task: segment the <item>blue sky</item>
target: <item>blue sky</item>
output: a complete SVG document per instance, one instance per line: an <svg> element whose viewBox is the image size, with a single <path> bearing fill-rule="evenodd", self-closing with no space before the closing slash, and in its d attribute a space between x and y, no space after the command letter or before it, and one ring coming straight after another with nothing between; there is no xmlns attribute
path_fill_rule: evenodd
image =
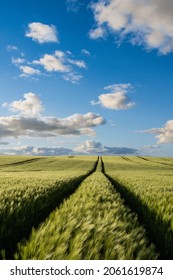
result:
<svg viewBox="0 0 173 280"><path fill-rule="evenodd" d="M88 1L80 0L53 0L17 1L0 0L1 41L0 56L1 109L0 118L0 154L56 155L76 153L117 155L116 154L167 156L173 156L173 117L172 113L173 97L173 79L172 75L173 61L173 2L169 0L164 1L158 0L139 1L131 0Z"/></svg>

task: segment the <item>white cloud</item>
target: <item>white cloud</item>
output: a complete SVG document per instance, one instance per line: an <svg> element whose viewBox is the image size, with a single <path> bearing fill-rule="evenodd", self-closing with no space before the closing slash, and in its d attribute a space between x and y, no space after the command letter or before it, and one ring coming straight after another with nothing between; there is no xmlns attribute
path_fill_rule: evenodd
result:
<svg viewBox="0 0 173 280"><path fill-rule="evenodd" d="M173 120L168 120L170 121L167 121L165 125L163 126L165 127L159 128L154 128L146 130L141 131L139 132L145 133L149 133L157 135L155 136L158 140L157 141L158 144L173 143Z"/></svg>
<svg viewBox="0 0 173 280"><path fill-rule="evenodd" d="M141 155L156 156L160 154L161 150L161 146L159 145L146 145L140 149L139 154Z"/></svg>
<svg viewBox="0 0 173 280"><path fill-rule="evenodd" d="M33 61L33 65L34 64L42 65L46 71L51 72L55 71L58 72L68 72L69 70L69 69L68 65L63 64L63 61L59 58L61 57L57 58L53 55L46 54L39 60L37 60Z"/></svg>
<svg viewBox="0 0 173 280"><path fill-rule="evenodd" d="M41 112L45 109L44 108L40 99L35 93L30 92L24 94L24 100L20 100L7 104L9 103L5 103L4 102L3 107L9 107L9 110L12 112L19 112L21 116L33 117L40 116Z"/></svg>
<svg viewBox="0 0 173 280"><path fill-rule="evenodd" d="M13 45L8 45L7 47L7 51L12 52L14 52L20 54L21 57L24 57L25 55L17 46Z"/></svg>
<svg viewBox="0 0 173 280"><path fill-rule="evenodd" d="M147 145L143 147L146 149L152 149L150 150L156 149L160 149L161 146L157 145Z"/></svg>
<svg viewBox="0 0 173 280"><path fill-rule="evenodd" d="M82 60L77 60L69 58L70 57L74 55L69 51L64 52L60 50L56 50L54 54L54 56L58 58L61 62L62 63L71 64L76 66L80 68L86 68L86 63Z"/></svg>
<svg viewBox="0 0 173 280"><path fill-rule="evenodd" d="M19 68L22 73L18 76L21 77L27 78L36 75L42 75L46 74L44 71L51 73L52 72L58 72L63 74L62 77L63 79L72 83L79 83L79 82L83 77L79 72L78 74L79 67L80 69L84 69L88 68L84 60L72 59L74 57L72 53L69 51L65 51L57 50L52 54L44 54L40 59L29 62L22 58L12 58L12 64L13 64ZM42 71L40 70L40 66L43 67ZM78 68L77 70L76 72L76 68Z"/></svg>
<svg viewBox="0 0 173 280"><path fill-rule="evenodd" d="M106 151L100 142L97 142L93 140L87 140L79 146L74 149L74 151L81 153L92 153L90 154L97 153L101 153L105 151Z"/></svg>
<svg viewBox="0 0 173 280"><path fill-rule="evenodd" d="M40 44L44 43L53 42L58 42L58 40L56 28L54 25L51 25L43 24L39 22L34 22L29 24L28 25L28 29L26 33L26 37L30 37L31 38L35 41L39 42Z"/></svg>
<svg viewBox="0 0 173 280"><path fill-rule="evenodd" d="M90 56L91 54L88 50L84 49L83 50L82 48L81 53L87 56Z"/></svg>
<svg viewBox="0 0 173 280"><path fill-rule="evenodd" d="M41 73L41 71L32 67L28 66L21 66L18 68L22 71L22 75L21 73L20 77L27 77L33 75L40 75Z"/></svg>
<svg viewBox="0 0 173 280"><path fill-rule="evenodd" d="M83 4L84 3L80 3L82 2L78 0L66 0L67 11L76 12L74 13L78 12L78 11Z"/></svg>
<svg viewBox="0 0 173 280"><path fill-rule="evenodd" d="M104 107L109 109L118 110L123 110L132 108L135 104L134 102L129 101L129 99L127 96L127 95L129 91L132 87L131 84L127 83L129 84L115 84L105 87L105 90L109 90L109 92L104 94L102 94L97 98L100 100L96 101L91 101L91 104L94 105L100 104Z"/></svg>
<svg viewBox="0 0 173 280"><path fill-rule="evenodd" d="M172 0L142 0L138 1L134 0L125 0L121 1L117 0L99 0L91 6L94 13L95 20L97 25L96 28L90 31L90 38L95 39L104 36L105 31L113 33L115 36L119 35L122 39L126 36L130 35L132 43L141 45L145 45L149 49L157 49L161 54L165 54L169 53L173 51L173 2Z"/></svg>
<svg viewBox="0 0 173 280"><path fill-rule="evenodd" d="M39 118L35 117L14 116L4 117L0 117L0 131L1 137L18 137L22 136L37 137L55 137L59 135L70 136L78 136L83 135L96 136L92 128L98 125L104 124L104 120L101 116L99 121L98 118L100 117L94 114L89 123L89 120L85 118L85 115L78 115L78 119L84 118L83 124L74 120L72 120L73 116L67 118L61 119L54 117L41 117ZM97 125L94 121L98 121Z"/></svg>
<svg viewBox="0 0 173 280"><path fill-rule="evenodd" d="M42 116L41 113L44 108L40 99L38 96L32 93L24 94L24 100L20 100L9 103L4 103L3 106L5 107L9 107L10 111L19 113L15 115L0 117L0 134L2 138L9 137L47 137L55 137L59 135L74 136L86 135L93 136L95 135L93 128L99 125L105 124L104 118L97 114L90 112L86 114L75 114L65 118L61 119L56 117Z"/></svg>
<svg viewBox="0 0 173 280"><path fill-rule="evenodd" d="M25 61L25 59L21 58L16 58L12 57L12 64L15 64L13 65L18 66L24 63Z"/></svg>
<svg viewBox="0 0 173 280"><path fill-rule="evenodd" d="M64 59L66 55L65 52L58 50L55 51L55 56L59 58L60 59Z"/></svg>
<svg viewBox="0 0 173 280"><path fill-rule="evenodd" d="M82 79L82 75L78 74L74 72L69 72L71 73L68 73L64 75L63 76L64 80L69 81L73 84L78 84L81 79Z"/></svg>
<svg viewBox="0 0 173 280"><path fill-rule="evenodd" d="M98 125L103 124L105 123L104 119L98 114L97 114L90 112L83 115L81 114L75 114L62 120L62 124L64 123L66 125L71 125L76 128L89 127L93 127Z"/></svg>
<svg viewBox="0 0 173 280"><path fill-rule="evenodd" d="M120 154L125 155L138 154L138 150L133 148L123 147L109 147L105 146L106 151L105 154L114 155L122 155Z"/></svg>
<svg viewBox="0 0 173 280"><path fill-rule="evenodd" d="M113 155L120 154L125 154L127 155L136 154L139 152L135 149L128 148L110 147L105 147L99 142L98 142L91 140L87 140L79 146L74 149L67 148L61 147L38 147L26 145L22 146L18 146L5 148L0 148L0 154L7 155L26 155L47 156L51 156L68 155L89 154Z"/></svg>
<svg viewBox="0 0 173 280"><path fill-rule="evenodd" d="M74 65L80 68L86 68L86 65L84 61L82 60L76 60L68 59L68 61L69 63Z"/></svg>
<svg viewBox="0 0 173 280"><path fill-rule="evenodd" d="M134 154L138 152L138 150L132 148L122 147L111 147L103 146L102 143L94 141L95 140L86 140L85 142L78 146L79 147L74 148L74 151L78 153L96 154L108 155L125 154Z"/></svg>
<svg viewBox="0 0 173 280"><path fill-rule="evenodd" d="M21 77L29 77L33 75L41 75L41 71L38 69L36 69L30 66L26 65L22 65L22 64L27 63L25 59L23 58L16 58L12 57L12 64L18 67L22 73L18 76Z"/></svg>
<svg viewBox="0 0 173 280"><path fill-rule="evenodd" d="M89 33L90 38L93 39L103 38L105 36L105 32L106 33L104 28L100 26L94 29L91 29Z"/></svg>
<svg viewBox="0 0 173 280"><path fill-rule="evenodd" d="M8 45L7 47L7 51L18 51L19 50L17 46L13 45Z"/></svg>
<svg viewBox="0 0 173 280"><path fill-rule="evenodd" d="M46 71L51 72L59 72L63 73L63 76L64 80L69 81L72 83L80 83L78 82L82 79L82 75L76 72L74 69L73 65L78 67L79 68L87 68L86 63L82 60L77 60L69 58L69 56L72 56L71 52L67 51L65 52L58 50L56 50L53 55L45 54L41 59L33 61L32 63L35 64L43 66Z"/></svg>
<svg viewBox="0 0 173 280"><path fill-rule="evenodd" d="M62 51L58 50L57 49L53 55L46 54L39 60L37 60L33 61L33 65L34 64L42 65L46 71L52 72L50 71L65 72L70 72L72 69L70 64L74 65L80 68L86 68L86 63L82 60L76 60L69 58L68 59L68 55L71 55L71 53L67 52L66 53Z"/></svg>
<svg viewBox="0 0 173 280"><path fill-rule="evenodd" d="M52 156L67 155L71 155L73 152L73 150L62 147L38 147L26 145L22 146L18 146L9 148L0 148L0 154L4 154L19 155L27 155L44 156Z"/></svg>

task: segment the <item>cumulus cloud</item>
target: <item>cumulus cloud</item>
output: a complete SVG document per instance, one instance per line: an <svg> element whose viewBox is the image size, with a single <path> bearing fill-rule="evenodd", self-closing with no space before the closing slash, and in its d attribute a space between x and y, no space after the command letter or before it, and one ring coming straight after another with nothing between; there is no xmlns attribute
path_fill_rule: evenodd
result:
<svg viewBox="0 0 173 280"><path fill-rule="evenodd" d="M12 64L15 64L13 65L18 66L24 63L25 61L25 59L21 58L14 58L13 56L12 60Z"/></svg>
<svg viewBox="0 0 173 280"><path fill-rule="evenodd" d="M43 66L45 70L50 72L54 71L61 72L70 72L71 70L70 64L74 65L80 68L86 68L86 63L82 60L76 60L68 58L68 55L69 53L58 50L52 55L45 54L40 60L37 60L33 61L33 64L38 64Z"/></svg>
<svg viewBox="0 0 173 280"><path fill-rule="evenodd" d="M57 72L61 73L63 79L70 82L74 84L80 82L80 81L83 77L78 71L83 69L87 69L87 66L85 61L83 60L75 59L73 54L69 51L56 50L51 54L47 54L49 53L44 54L41 58L33 60L32 62L26 61L28 60L23 58L18 57L16 58L12 57L12 64L16 66L21 72L20 76L18 77L25 78L32 78L32 80L36 76L46 75L48 71L48 73Z"/></svg>
<svg viewBox="0 0 173 280"><path fill-rule="evenodd" d="M63 73L62 78L63 76L64 80L69 81L72 83L78 83L82 79L82 75L77 72L76 73L75 67L86 69L87 68L86 63L82 60L71 59L72 54L68 51L64 52L60 50L56 50L53 54L46 54L41 58L38 60L33 60L32 64L44 66L42 67L48 72L58 72Z"/></svg>
<svg viewBox="0 0 173 280"><path fill-rule="evenodd" d="M96 39L103 38L105 36L105 32L106 33L104 28L100 26L94 29L91 29L89 33L90 38L92 39Z"/></svg>
<svg viewBox="0 0 173 280"><path fill-rule="evenodd" d="M158 139L157 142L158 144L173 143L173 120L170 120L165 123L165 125L161 128L154 128L146 130L141 131L139 132L146 133L150 133L155 135L156 139Z"/></svg>
<svg viewBox="0 0 173 280"><path fill-rule="evenodd" d="M58 42L57 31L55 26L53 25L49 25L38 22L34 22L29 24L28 25L28 29L26 33L26 37L32 38L32 40L36 41L41 44L43 43L54 42Z"/></svg>
<svg viewBox="0 0 173 280"><path fill-rule="evenodd" d="M127 95L129 91L132 87L131 84L127 83L129 84L116 84L110 85L104 88L105 90L109 90L109 92L104 94L102 94L97 98L100 100L96 101L91 101L91 104L94 105L100 104L104 107L109 109L118 110L123 110L132 108L135 104L134 102L131 102L127 96Z"/></svg>
<svg viewBox="0 0 173 280"><path fill-rule="evenodd" d="M62 62L60 58L57 58L53 55L46 54L39 60L37 60L33 61L33 64L42 65L46 71L51 72L55 71L56 72L67 72L69 71L69 67L67 65L63 64L63 60Z"/></svg>
<svg viewBox="0 0 173 280"><path fill-rule="evenodd" d="M21 72L21 75L20 73L19 77L23 77L27 78L35 75L40 75L42 74L40 70L27 65L23 65L21 64L27 63L25 59L21 58L12 58L12 64L18 67Z"/></svg>
<svg viewBox="0 0 173 280"><path fill-rule="evenodd" d="M60 50L56 50L55 52L55 56L59 58L60 59L64 59L66 55L66 53Z"/></svg>
<svg viewBox="0 0 173 280"><path fill-rule="evenodd" d="M143 0L139 1L133 0L125 0L121 1L117 0L100 0L94 3L93 3L91 7L94 13L96 23L96 27L90 31L90 38L95 39L103 37L106 31L112 33L117 37L118 35L122 39L126 37L130 38L131 42L134 44L144 45L147 49L158 49L159 53L163 54L167 54L173 51L173 19L172 15L173 11L173 0Z"/></svg>
<svg viewBox="0 0 173 280"><path fill-rule="evenodd" d="M42 72L38 69L32 68L34 67L26 66L27 65L23 66L23 65L18 68L21 70L22 74L20 74L20 77L28 77L34 75L40 75L41 73Z"/></svg>
<svg viewBox="0 0 173 280"><path fill-rule="evenodd" d="M18 155L25 155L46 156L55 156L68 155L89 154L111 155L118 155L122 154L122 155L126 154L127 155L136 154L138 151L134 149L129 148L109 147L105 147L99 142L94 141L90 140L86 140L85 143L83 143L79 146L73 149L61 147L38 147L26 145L6 148L0 148L0 154L7 155L5 154Z"/></svg>
<svg viewBox="0 0 173 280"><path fill-rule="evenodd" d="M75 65L80 68L86 68L86 65L84 61L82 60L78 60L68 59L68 62L71 64Z"/></svg>
<svg viewBox="0 0 173 280"><path fill-rule="evenodd" d="M75 84L80 83L78 82L82 79L82 75L79 74L74 72L70 72L64 75L63 76L64 80L71 82L73 84Z"/></svg>
<svg viewBox="0 0 173 280"><path fill-rule="evenodd" d="M99 116L101 115L94 113L90 112L83 115L81 114L75 114L64 119L64 123L67 124L71 125L76 128L85 127L93 127L101 124L105 124L105 120L101 117ZM63 121L62 122L63 124Z"/></svg>
<svg viewBox="0 0 173 280"><path fill-rule="evenodd" d="M95 134L92 128L98 125L104 124L104 119L97 114L91 113L91 119L87 118L87 114L84 115L78 114L62 119L54 117L44 117L38 118L19 116L0 117L0 131L1 137L17 137L21 136L38 137L55 137L59 135L73 136L77 136L84 135L94 136ZM83 124L80 123L81 118L83 119Z"/></svg>
<svg viewBox="0 0 173 280"><path fill-rule="evenodd" d="M5 103L4 102L3 107L8 107L11 112L19 112L21 116L27 116L29 117L40 116L41 112L45 109L44 108L40 99L35 93L30 92L24 94L24 100L21 100L15 101L11 103Z"/></svg>
<svg viewBox="0 0 173 280"><path fill-rule="evenodd" d="M93 140L87 140L79 146L74 149L74 151L81 153L87 153L91 154L96 153L102 153L104 150L105 152L105 150L101 143L99 142L97 142Z"/></svg>
<svg viewBox="0 0 173 280"><path fill-rule="evenodd" d="M84 114L75 114L65 118L60 118L49 116L42 116L41 113L44 108L41 101L38 96L32 93L28 93L24 95L24 100L20 100L9 103L4 103L3 106L8 107L10 111L19 113L16 115L7 116L3 117L0 117L0 134L2 138L9 137L39 137L55 137L59 135L74 136L86 135L93 136L95 135L93 128L99 125L105 124L104 118L97 114L91 112Z"/></svg>
<svg viewBox="0 0 173 280"><path fill-rule="evenodd" d="M1 149L0 147L0 154L4 154L4 155L8 154L15 155L27 155L44 156L56 156L67 155L71 155L73 152L73 150L67 148L61 147L38 147L26 145L22 146L18 146L9 148L5 148Z"/></svg>
<svg viewBox="0 0 173 280"><path fill-rule="evenodd" d="M98 142L97 142L94 140L86 140L85 142L78 146L79 147L74 148L74 151L78 153L95 154L109 155L124 154L134 154L138 152L138 150L130 148L124 147L113 147L103 146L102 143Z"/></svg>

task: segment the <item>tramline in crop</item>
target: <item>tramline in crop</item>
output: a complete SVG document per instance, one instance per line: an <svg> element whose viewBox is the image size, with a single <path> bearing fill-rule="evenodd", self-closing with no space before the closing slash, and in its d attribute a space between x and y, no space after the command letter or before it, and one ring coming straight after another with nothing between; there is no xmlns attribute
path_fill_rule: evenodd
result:
<svg viewBox="0 0 173 280"><path fill-rule="evenodd" d="M23 238L28 236L33 226L36 226L47 217L49 213L55 209L65 197L72 193L83 179L94 170L95 162L96 164L97 157L93 157L88 160L77 159L77 167L80 161L80 166L76 171L75 161L70 162L70 167L74 166L68 172L69 159L62 159L65 167L65 160L67 168L64 173L56 171L57 167L61 168L61 160L53 159L55 171L47 172L48 171L34 172L33 171L27 172L21 172L21 169L27 168L20 165L18 167L19 172L12 172L4 173L4 169L11 168L16 168L17 164L15 160L15 167L13 163L5 166L3 170L0 174L0 225L1 223L0 232L0 247L3 257L11 258L11 255L17 243ZM37 161L37 168L39 166ZM31 165L33 164L34 160Z"/></svg>
<svg viewBox="0 0 173 280"><path fill-rule="evenodd" d="M105 172L114 183L116 188L122 195L133 210L138 213L140 218L145 224L145 226L151 238L156 244L161 254L161 258L168 259L173 259L173 182L173 163L172 159L165 159L141 157L128 157L128 161L123 159L120 157L104 157L104 163Z"/></svg>
<svg viewBox="0 0 173 280"><path fill-rule="evenodd" d="M129 210L124 204L121 198L104 174L100 172L102 168L100 161L96 172L86 178L74 194L62 204L60 208L54 211L46 221L42 224L38 230L33 230L29 241L24 244L19 246L19 250L14 257L18 259L96 259L157 259L157 254L153 245L148 241L144 228L140 226L136 215Z"/></svg>
<svg viewBox="0 0 173 280"><path fill-rule="evenodd" d="M105 156L97 162L99 157L93 156L75 156L48 157L6 156L0 157L0 246L2 258L10 259L15 257L15 259L117 259L172 259L173 237L173 159L136 156L109 157ZM20 244L16 252L16 246L19 241Z"/></svg>

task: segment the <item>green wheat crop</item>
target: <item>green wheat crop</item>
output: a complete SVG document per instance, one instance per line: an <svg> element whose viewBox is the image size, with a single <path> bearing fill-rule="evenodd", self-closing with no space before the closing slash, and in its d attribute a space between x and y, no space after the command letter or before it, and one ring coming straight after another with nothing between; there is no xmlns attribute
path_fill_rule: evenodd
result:
<svg viewBox="0 0 173 280"><path fill-rule="evenodd" d="M14 257L17 259L76 259L80 260L87 259L123 259L156 259L157 255L153 245L148 240L144 228L140 226L136 215L129 210L124 204L119 195L106 177L98 170L102 170L100 162L97 171L85 179L75 193L61 205L61 207L52 213L45 223L42 224L38 230L33 230L29 241L24 244L19 246L19 250Z"/></svg>

